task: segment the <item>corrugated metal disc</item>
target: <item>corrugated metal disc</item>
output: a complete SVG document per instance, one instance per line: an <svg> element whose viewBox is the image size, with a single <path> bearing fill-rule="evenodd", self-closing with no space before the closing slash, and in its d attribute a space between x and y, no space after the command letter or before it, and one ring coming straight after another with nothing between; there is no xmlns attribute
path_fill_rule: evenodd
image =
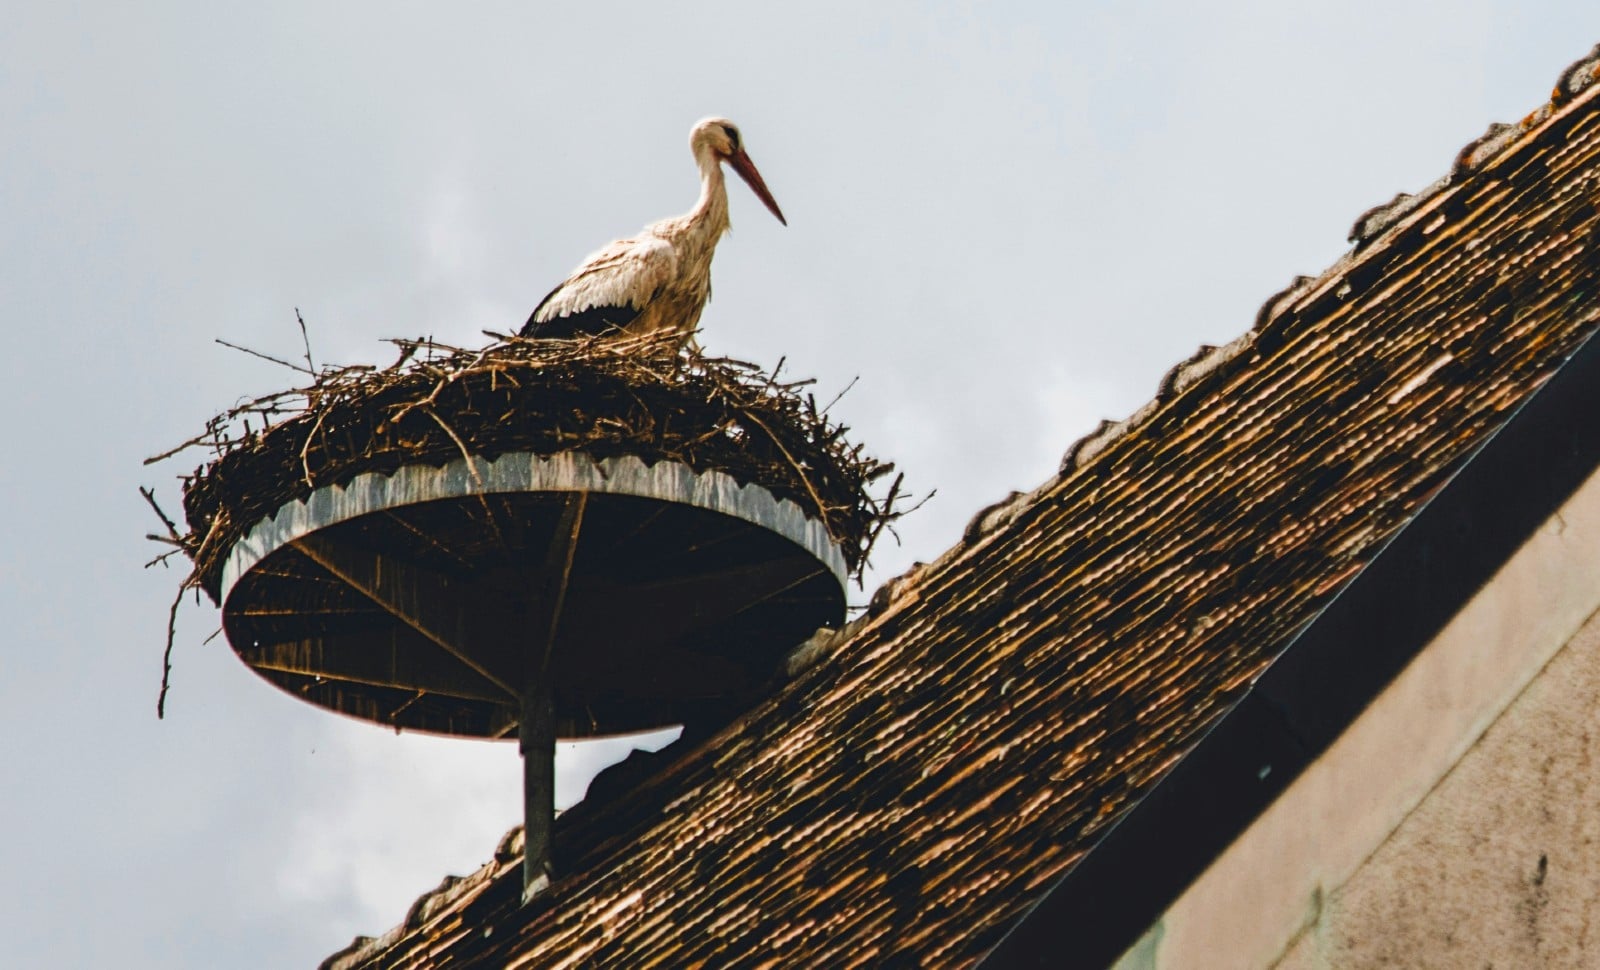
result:
<svg viewBox="0 0 1600 970"><path fill-rule="evenodd" d="M564 737L616 733L721 716L752 701L771 681L783 653L820 626L838 624L843 614L846 562L823 524L761 488L664 460L650 466L631 456L597 462L578 452L546 457L520 453L435 467L407 466L390 475L364 474L343 485L323 487L256 525L230 551L222 576L224 627L235 649L258 673L299 697L341 712L400 728L473 736L501 737L516 726L518 694L532 677L548 677L554 692L558 730ZM579 494L585 496L577 540L568 562L550 559ZM561 602L553 641L546 632L552 602Z"/></svg>

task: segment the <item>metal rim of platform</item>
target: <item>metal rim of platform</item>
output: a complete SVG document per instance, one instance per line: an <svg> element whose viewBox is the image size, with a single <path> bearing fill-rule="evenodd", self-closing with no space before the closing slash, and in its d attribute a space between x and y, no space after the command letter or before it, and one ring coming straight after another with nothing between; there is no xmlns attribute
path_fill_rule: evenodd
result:
<svg viewBox="0 0 1600 970"><path fill-rule="evenodd" d="M365 473L344 484L323 486L304 499L290 501L251 528L230 550L222 570L220 600L225 603L232 588L253 567L279 548L324 528L372 513L431 501L494 494L541 492L582 492L633 496L680 503L732 516L767 529L791 541L828 568L843 588L849 573L843 555L824 523L808 516L792 501L777 498L759 484L741 484L721 471L698 472L680 463L663 460L649 466L633 455L597 460L579 451L547 456L515 451L491 460L458 458L442 467L410 464L389 474Z"/></svg>

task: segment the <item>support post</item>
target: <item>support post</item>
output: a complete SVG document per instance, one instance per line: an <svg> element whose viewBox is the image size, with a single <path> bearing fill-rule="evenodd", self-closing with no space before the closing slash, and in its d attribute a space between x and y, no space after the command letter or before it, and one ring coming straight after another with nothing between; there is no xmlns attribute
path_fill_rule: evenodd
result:
<svg viewBox="0 0 1600 970"><path fill-rule="evenodd" d="M519 727L519 745L523 762L524 784L524 827L523 898L525 902L542 892L550 883L552 834L554 819L554 778L555 732L553 705L548 679L536 678L526 687L521 699L521 717Z"/></svg>
<svg viewBox="0 0 1600 970"><path fill-rule="evenodd" d="M587 501L587 492L575 492L566 497L546 558L544 569L534 583L528 629L536 632L525 663L519 730L519 744L524 764L524 904L549 887L552 872L551 855L554 819L554 790L555 724L554 701L549 671Z"/></svg>

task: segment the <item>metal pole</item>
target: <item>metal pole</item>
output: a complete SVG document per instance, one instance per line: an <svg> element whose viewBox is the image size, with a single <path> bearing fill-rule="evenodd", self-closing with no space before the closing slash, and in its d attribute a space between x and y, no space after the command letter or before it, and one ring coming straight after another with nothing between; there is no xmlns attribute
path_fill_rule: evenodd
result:
<svg viewBox="0 0 1600 970"><path fill-rule="evenodd" d="M587 492L575 492L565 497L542 572L532 586L536 590L530 610L531 629L540 631L526 661L519 728L519 744L524 764L524 903L548 888L552 875L551 853L554 819L555 723L550 668L587 501Z"/></svg>
<svg viewBox="0 0 1600 970"><path fill-rule="evenodd" d="M551 841L554 819L554 773L555 739L553 707L549 682L546 677L538 677L526 687L521 699L521 720L519 726L519 743L524 769L524 903L549 887L551 871Z"/></svg>

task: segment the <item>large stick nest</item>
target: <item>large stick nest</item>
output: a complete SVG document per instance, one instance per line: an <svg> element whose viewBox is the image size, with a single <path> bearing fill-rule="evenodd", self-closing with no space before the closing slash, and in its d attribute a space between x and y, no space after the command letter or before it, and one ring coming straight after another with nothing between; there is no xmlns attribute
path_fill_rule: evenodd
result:
<svg viewBox="0 0 1600 970"><path fill-rule="evenodd" d="M894 470L843 439L847 428L830 421L807 389L809 381L787 382L751 363L673 351L669 343L646 338L576 341L531 340L511 337L474 351L426 341L396 340L401 357L389 367L345 366L309 371L312 383L248 401L210 419L203 434L149 461L161 460L193 447L209 452L209 460L184 478L183 503L188 532L169 526L170 538L194 563L186 586L199 586L218 599L221 568L230 549L251 528L289 502L367 472L389 473L407 464L439 465L464 456L490 459L521 450L543 455L580 450L597 460L620 455L680 462L698 471L722 471L741 483L761 485L822 521L858 577L876 538L894 518L901 479L875 491L875 484Z"/></svg>

